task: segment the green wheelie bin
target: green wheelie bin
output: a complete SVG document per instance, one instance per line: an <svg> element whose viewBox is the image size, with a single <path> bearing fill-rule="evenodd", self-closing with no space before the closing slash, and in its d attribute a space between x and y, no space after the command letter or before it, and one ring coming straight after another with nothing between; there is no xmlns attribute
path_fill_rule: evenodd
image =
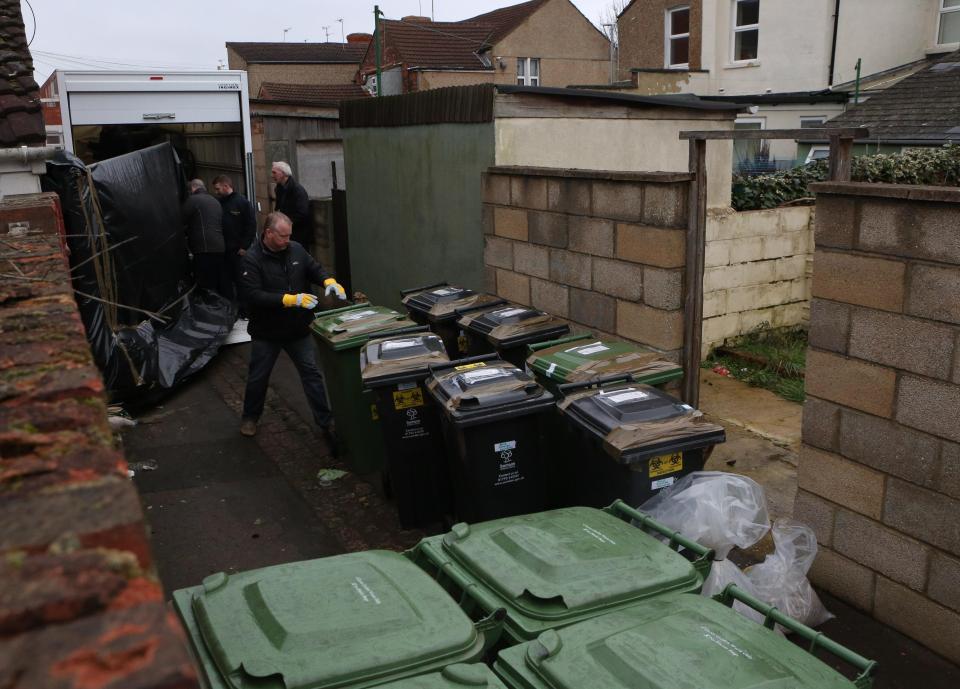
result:
<svg viewBox="0 0 960 689"><path fill-rule="evenodd" d="M501 689L507 689L490 668L481 663L468 664L461 663L445 667L442 671L403 679L383 685L378 685L378 689Z"/></svg>
<svg viewBox="0 0 960 689"><path fill-rule="evenodd" d="M537 639L500 651L493 668L511 689L686 689L870 689L878 665L753 598L732 584L715 599L687 594L671 594L559 630L544 631ZM855 678L849 679L813 654L825 653L851 667ZM730 607L735 600L767 616L763 625L745 617ZM771 629L776 623L793 632L802 645L791 642Z"/></svg>
<svg viewBox="0 0 960 689"><path fill-rule="evenodd" d="M713 552L675 532L619 501L603 510L583 507L566 508L472 524L458 523L447 534L425 538L406 554L442 584L454 598L479 599L476 615L488 614L499 607L505 609L504 640L510 644L536 639L539 634L628 607L671 592L698 593L710 569ZM665 537L665 543L650 534Z"/></svg>
<svg viewBox="0 0 960 689"><path fill-rule="evenodd" d="M464 313L503 304L507 301L495 296L461 287L450 285L446 282L401 291L402 302L410 318L419 324L428 325L432 331L441 337L450 356L456 358L467 355L466 339L457 325L457 321Z"/></svg>
<svg viewBox="0 0 960 689"><path fill-rule="evenodd" d="M605 340L585 333L528 345L527 366L541 384L555 394L559 393L559 386L564 384L589 382L604 377L629 374L635 382L655 386L660 386L683 377L683 367L665 359L658 353L641 345L621 341Z"/></svg>
<svg viewBox="0 0 960 689"><path fill-rule="evenodd" d="M515 304L508 304L462 314L456 323L467 337L467 356L478 356L495 351L504 359L520 369L524 369L527 352L527 345L556 338L569 333L569 326L564 321L545 312L528 307Z"/></svg>
<svg viewBox="0 0 960 689"><path fill-rule="evenodd" d="M234 574L218 573L205 578L201 585L174 591L172 603L184 626L209 689L358 689L442 670L445 666L480 661L500 635L502 610L479 621L470 620L471 609L454 602L439 584L399 553L376 550L279 565Z"/></svg>
<svg viewBox="0 0 960 689"><path fill-rule="evenodd" d="M384 465L384 448L378 421L375 400L371 392L363 390L359 361L360 348L371 338L424 329L395 310L362 303L351 306L323 312L313 321L311 328L317 342L327 390L336 424L340 452L355 473L363 474L381 470Z"/></svg>

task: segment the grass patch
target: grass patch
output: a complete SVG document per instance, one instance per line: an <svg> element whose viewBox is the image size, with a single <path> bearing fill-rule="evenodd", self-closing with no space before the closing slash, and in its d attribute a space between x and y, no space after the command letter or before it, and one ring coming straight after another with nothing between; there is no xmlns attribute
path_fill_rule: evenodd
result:
<svg viewBox="0 0 960 689"><path fill-rule="evenodd" d="M767 389L790 401L802 403L805 398L804 387L805 358L807 346L807 332L800 328L770 330L767 324L762 325L728 345L718 348L702 363L702 367L712 369L719 367L726 368L731 376L750 385Z"/></svg>

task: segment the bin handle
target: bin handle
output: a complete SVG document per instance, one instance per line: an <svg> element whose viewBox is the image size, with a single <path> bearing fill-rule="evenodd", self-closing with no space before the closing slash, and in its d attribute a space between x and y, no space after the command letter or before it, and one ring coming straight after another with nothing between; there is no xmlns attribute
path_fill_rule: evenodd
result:
<svg viewBox="0 0 960 689"><path fill-rule="evenodd" d="M433 284L402 290L400 290L401 298L409 294L417 292L424 291L445 286L449 286L449 282L441 282Z"/></svg>
<svg viewBox="0 0 960 689"><path fill-rule="evenodd" d="M324 311L319 314L325 317L329 315L340 313L371 305L369 301L363 301L347 306L329 310Z"/></svg>
<svg viewBox="0 0 960 689"><path fill-rule="evenodd" d="M537 351L547 348L585 339L593 339L592 335L588 333L579 333L556 339L538 343L528 344L528 353L532 354Z"/></svg>
<svg viewBox="0 0 960 689"><path fill-rule="evenodd" d="M562 384L558 386L558 390L562 393L566 393L578 389L587 389L593 387L598 387L604 384L622 382L634 382L633 374L629 373L618 374L600 377L592 380Z"/></svg>
<svg viewBox="0 0 960 689"><path fill-rule="evenodd" d="M854 681L854 685L860 689L870 689L878 666L877 662L866 658L785 614L775 607L762 602L734 584L730 584L714 598L728 607L733 607L734 601L738 601L764 616L763 626L772 630L775 624L779 624L809 642L807 651L812 654L818 647L841 660L853 666L860 673Z"/></svg>
<svg viewBox="0 0 960 689"><path fill-rule="evenodd" d="M476 304L455 308L454 313L461 316L467 313L474 311L500 306L508 303L507 300L498 298L489 302L486 302L482 304Z"/></svg>
<svg viewBox="0 0 960 689"><path fill-rule="evenodd" d="M706 578L709 573L711 565L715 555L714 551L668 527L650 516L631 507L622 500L617 500L603 510L625 521L633 520L640 523L643 529L654 531L669 539L669 545L673 550L678 551L682 548L688 550L697 556L693 563L694 567Z"/></svg>
<svg viewBox="0 0 960 689"><path fill-rule="evenodd" d="M432 375L443 370L465 365L499 359L499 355L495 352L486 354L473 356L439 364L430 365L429 369Z"/></svg>
<svg viewBox="0 0 960 689"><path fill-rule="evenodd" d="M390 337L407 334L429 332L429 327L425 325L420 325L416 326L408 326L401 328L392 330L375 332L367 335L366 336L367 341L375 339Z"/></svg>

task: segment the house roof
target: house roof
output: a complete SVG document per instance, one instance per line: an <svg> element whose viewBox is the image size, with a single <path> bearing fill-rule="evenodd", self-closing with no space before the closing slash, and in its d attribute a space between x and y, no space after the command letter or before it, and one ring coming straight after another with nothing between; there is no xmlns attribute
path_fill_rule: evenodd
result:
<svg viewBox="0 0 960 689"><path fill-rule="evenodd" d="M326 63L359 64L367 47L367 43L302 43L270 42L227 42L226 47L234 51L248 63Z"/></svg>
<svg viewBox="0 0 960 689"><path fill-rule="evenodd" d="M264 82L261 86L258 100L274 103L336 107L342 101L368 97L369 95L362 87L356 84L333 84L329 85L295 84L272 82Z"/></svg>
<svg viewBox="0 0 960 689"><path fill-rule="evenodd" d="M883 141L893 143L940 144L949 141L960 141L960 50L942 58L923 70L907 77L829 121L827 125L831 127L866 127L870 130L870 142Z"/></svg>
<svg viewBox="0 0 960 689"><path fill-rule="evenodd" d="M496 43L515 29L544 4L549 0L530 0L527 2L502 8L473 17L463 21L489 25L493 29L488 39L490 43Z"/></svg>
<svg viewBox="0 0 960 689"><path fill-rule="evenodd" d="M728 111L739 112L745 108L742 104L708 100L692 94L642 95L605 90L592 90L585 88L566 88L511 85L497 85L496 90L501 93L516 94L525 94L605 101L611 101L624 104L649 105L713 111Z"/></svg>
<svg viewBox="0 0 960 689"><path fill-rule="evenodd" d="M33 75L33 62L27 44L19 0L0 0L0 147L17 147L21 145L43 145L46 139L45 127L40 104L38 86Z"/></svg>
<svg viewBox="0 0 960 689"><path fill-rule="evenodd" d="M382 24L384 43L396 51L400 59L410 67L424 67L469 70L493 69L480 58L479 53L487 46L494 29L491 25L469 21L459 22L424 22L418 21L384 20Z"/></svg>

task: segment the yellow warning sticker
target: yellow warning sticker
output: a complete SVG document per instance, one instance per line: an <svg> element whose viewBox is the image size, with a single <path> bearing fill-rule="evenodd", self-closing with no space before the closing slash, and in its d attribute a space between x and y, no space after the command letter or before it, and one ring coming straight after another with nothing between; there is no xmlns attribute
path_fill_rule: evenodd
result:
<svg viewBox="0 0 960 689"><path fill-rule="evenodd" d="M667 454L651 458L648 462L649 470L649 476L651 478L677 472L683 469L683 452L675 452L677 453Z"/></svg>
<svg viewBox="0 0 960 689"><path fill-rule="evenodd" d="M376 404L372 404L370 405L371 413L371 417L373 421L379 421L379 416Z"/></svg>
<svg viewBox="0 0 960 689"><path fill-rule="evenodd" d="M485 367L487 363L483 362L476 362L474 363L468 364L454 367L454 369L458 371L462 371L474 369L481 367Z"/></svg>
<svg viewBox="0 0 960 689"><path fill-rule="evenodd" d="M394 406L396 410L401 410L416 407L424 406L424 400L422 388L418 387L408 390L399 390L392 392L393 396Z"/></svg>
<svg viewBox="0 0 960 689"><path fill-rule="evenodd" d="M461 332L457 339L457 343L458 351L463 354L466 354L468 350L468 341L466 336Z"/></svg>

